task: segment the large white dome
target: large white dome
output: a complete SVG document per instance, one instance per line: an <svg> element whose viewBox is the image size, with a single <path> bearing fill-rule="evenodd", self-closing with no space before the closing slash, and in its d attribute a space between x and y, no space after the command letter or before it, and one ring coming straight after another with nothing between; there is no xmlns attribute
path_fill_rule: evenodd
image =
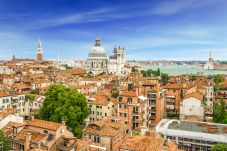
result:
<svg viewBox="0 0 227 151"><path fill-rule="evenodd" d="M89 51L88 57L107 57L105 50L101 45L101 41L100 41L99 37L96 37L96 41L94 47L90 49L92 50Z"/></svg>

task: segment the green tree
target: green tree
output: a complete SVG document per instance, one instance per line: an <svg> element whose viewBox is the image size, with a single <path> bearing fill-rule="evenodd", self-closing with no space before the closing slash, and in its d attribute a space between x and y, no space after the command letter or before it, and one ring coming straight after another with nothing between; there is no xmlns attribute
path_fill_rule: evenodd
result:
<svg viewBox="0 0 227 151"><path fill-rule="evenodd" d="M64 65L63 65L67 71L67 69L72 69L74 68L66 64Z"/></svg>
<svg viewBox="0 0 227 151"><path fill-rule="evenodd" d="M159 67L157 71L157 76L160 76L161 74Z"/></svg>
<svg viewBox="0 0 227 151"><path fill-rule="evenodd" d="M99 74L99 75L103 75L108 74L104 71Z"/></svg>
<svg viewBox="0 0 227 151"><path fill-rule="evenodd" d="M45 94L46 99L45 100L42 107L37 116L41 119L57 122L62 122L60 121L64 120L69 130L73 132L76 137L80 138L82 135L82 127L83 127L85 123L84 121L87 116L89 112L89 108L87 104L86 98L83 94L79 93L74 89L70 88L66 88L65 86L56 84L54 84L50 86L48 90Z"/></svg>
<svg viewBox="0 0 227 151"><path fill-rule="evenodd" d="M94 77L94 75L92 71L89 71L87 75L87 77L90 77L88 78Z"/></svg>
<svg viewBox="0 0 227 151"><path fill-rule="evenodd" d="M33 101L35 98L35 96L31 94L27 94L25 97L25 100L27 101L30 100L28 101Z"/></svg>
<svg viewBox="0 0 227 151"><path fill-rule="evenodd" d="M169 80L169 75L165 73L162 73L161 76L161 83L163 84L167 84Z"/></svg>
<svg viewBox="0 0 227 151"><path fill-rule="evenodd" d="M139 72L139 70L134 67L132 68L132 72Z"/></svg>
<svg viewBox="0 0 227 151"><path fill-rule="evenodd" d="M119 95L119 90L115 88L111 91L111 95L113 98L117 98Z"/></svg>
<svg viewBox="0 0 227 151"><path fill-rule="evenodd" d="M10 142L8 138L7 137L6 138L4 134L0 129L0 144L1 142L0 146L1 146L0 150L4 149L2 150L6 151L9 151L10 149Z"/></svg>
<svg viewBox="0 0 227 151"><path fill-rule="evenodd" d="M145 77L156 77L161 75L160 69L158 67L157 71L151 69L145 70L141 70L140 73Z"/></svg>
<svg viewBox="0 0 227 151"><path fill-rule="evenodd" d="M31 89L31 94L39 94L38 90L37 89L33 89L32 91Z"/></svg>
<svg viewBox="0 0 227 151"><path fill-rule="evenodd" d="M213 114L213 121L216 123L225 123L226 125L227 121L227 114L225 109L226 107L225 103L223 99L222 100L221 98L220 103L214 103Z"/></svg>
<svg viewBox="0 0 227 151"><path fill-rule="evenodd" d="M215 90L218 90L220 88L220 84L219 86L220 82L223 82L224 80L224 78L220 76L217 75L213 77L213 80L215 84Z"/></svg>
<svg viewBox="0 0 227 151"><path fill-rule="evenodd" d="M211 150L214 151L227 151L227 145L225 144L217 144L213 146L212 146Z"/></svg>

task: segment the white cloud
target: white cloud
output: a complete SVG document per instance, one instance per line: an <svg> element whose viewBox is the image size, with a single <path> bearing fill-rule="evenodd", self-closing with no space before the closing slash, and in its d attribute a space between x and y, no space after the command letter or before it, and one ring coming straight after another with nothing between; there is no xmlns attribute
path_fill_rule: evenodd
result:
<svg viewBox="0 0 227 151"><path fill-rule="evenodd" d="M152 11L151 12L155 15L161 15L166 16L173 15L179 13L183 11L186 11L197 8L207 5L212 4L220 0L215 1L213 0L171 0L169 1L161 2L161 3L154 7Z"/></svg>

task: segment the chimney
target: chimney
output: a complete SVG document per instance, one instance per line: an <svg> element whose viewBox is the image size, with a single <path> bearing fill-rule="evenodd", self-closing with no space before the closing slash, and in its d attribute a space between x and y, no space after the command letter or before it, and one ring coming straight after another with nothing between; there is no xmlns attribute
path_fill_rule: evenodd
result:
<svg viewBox="0 0 227 151"><path fill-rule="evenodd" d="M28 151L30 148L31 137L31 133L27 133L25 136L24 149L26 151Z"/></svg>

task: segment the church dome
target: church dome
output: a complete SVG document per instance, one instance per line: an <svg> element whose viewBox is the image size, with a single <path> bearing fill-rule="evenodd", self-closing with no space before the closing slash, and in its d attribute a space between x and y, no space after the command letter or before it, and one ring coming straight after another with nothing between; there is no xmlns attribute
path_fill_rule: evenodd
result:
<svg viewBox="0 0 227 151"><path fill-rule="evenodd" d="M90 49L92 50L89 51L89 53L88 57L106 57L105 49L101 46L101 42L99 37L97 35L96 40L94 47Z"/></svg>

